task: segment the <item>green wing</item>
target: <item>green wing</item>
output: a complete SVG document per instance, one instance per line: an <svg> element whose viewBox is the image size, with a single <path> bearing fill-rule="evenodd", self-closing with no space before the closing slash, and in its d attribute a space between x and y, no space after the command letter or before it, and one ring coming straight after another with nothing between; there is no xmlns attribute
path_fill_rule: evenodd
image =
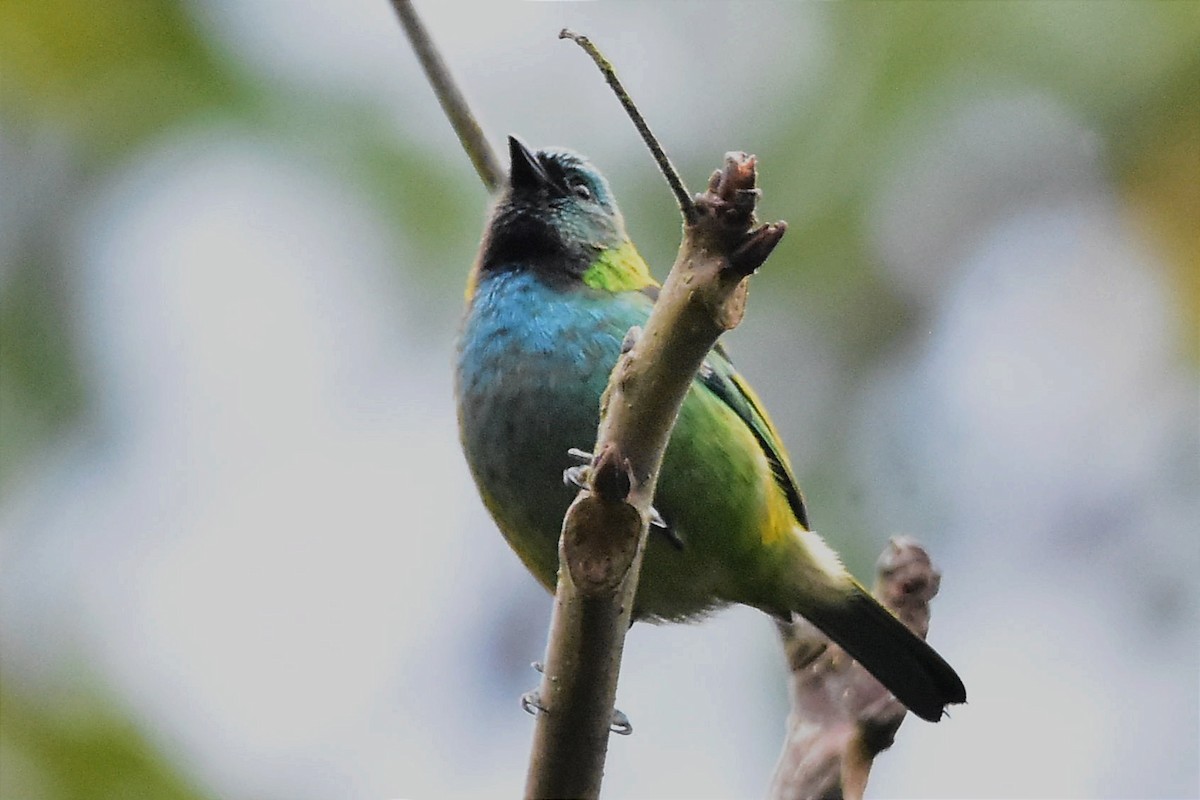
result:
<svg viewBox="0 0 1200 800"><path fill-rule="evenodd" d="M696 380L732 409L752 432L767 458L774 479L784 493L797 521L808 530L809 524L805 504L789 461L780 441L778 434L754 392L736 371L724 350L718 342L702 366Z"/></svg>
<svg viewBox="0 0 1200 800"><path fill-rule="evenodd" d="M805 529L809 529L807 510L789 461L775 429L755 393L737 372L719 341L702 365L696 381L717 397L737 415L750 429L766 456L774 479L783 492L796 519ZM637 290L652 301L657 301L660 289L659 284L651 283Z"/></svg>

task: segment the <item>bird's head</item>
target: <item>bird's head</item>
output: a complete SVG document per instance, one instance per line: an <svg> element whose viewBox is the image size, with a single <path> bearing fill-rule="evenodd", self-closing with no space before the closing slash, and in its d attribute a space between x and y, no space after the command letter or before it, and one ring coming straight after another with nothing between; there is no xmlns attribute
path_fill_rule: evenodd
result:
<svg viewBox="0 0 1200 800"><path fill-rule="evenodd" d="M645 272L644 264L629 242L622 217L606 180L592 164L576 153L558 149L530 150L517 137L508 137L511 164L508 182L497 201L482 243L477 269L479 278L491 271L527 269L536 271L549 281L564 284L579 282L592 283L598 261L626 260L631 255L641 266L634 271Z"/></svg>

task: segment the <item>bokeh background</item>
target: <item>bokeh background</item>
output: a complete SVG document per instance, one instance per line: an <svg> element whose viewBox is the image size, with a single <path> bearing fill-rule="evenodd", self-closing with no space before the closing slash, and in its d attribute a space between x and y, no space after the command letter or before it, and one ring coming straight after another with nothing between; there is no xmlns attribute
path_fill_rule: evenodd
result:
<svg viewBox="0 0 1200 800"><path fill-rule="evenodd" d="M463 290L487 198L440 112L386 2L3 0L0 12L0 787L3 798L358 798L515 796L521 788L533 722L517 708L543 650L549 603L490 525L458 451L449 373ZM564 24L590 34L608 53L693 188L734 148L759 154L766 216L790 221L789 234L753 286L748 319L727 344L772 411L797 465L817 526L865 578L890 534L918 535L946 573L930 637L965 676L972 701L938 727L910 720L872 775L874 797L1194 797L1200 794L1200 377L1200 3L817 4L763 3L418 3L420 8L495 142L507 133L588 153L608 174L642 250L662 278L678 243L679 220L664 182L589 60L555 35ZM612 742L605 789L611 797L756 797L764 792L785 731L785 670L771 623L755 611L733 608L700 625L633 629L618 700L637 732Z"/></svg>

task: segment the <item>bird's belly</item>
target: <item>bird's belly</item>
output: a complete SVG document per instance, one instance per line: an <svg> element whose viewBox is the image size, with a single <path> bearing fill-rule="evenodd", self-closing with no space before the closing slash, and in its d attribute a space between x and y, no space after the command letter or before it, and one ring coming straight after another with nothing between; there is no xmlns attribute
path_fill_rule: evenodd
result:
<svg viewBox="0 0 1200 800"><path fill-rule="evenodd" d="M557 359L554 353L527 353L518 342L499 348L494 341L487 352L463 352L458 369L458 409L462 442L468 463L484 502L511 546L542 584L553 589L558 564L557 545L564 513L578 490L563 481L564 470L578 463L567 452L574 447L588 452L593 446L599 419L599 402L609 367L598 364L587 370L570 361Z"/></svg>

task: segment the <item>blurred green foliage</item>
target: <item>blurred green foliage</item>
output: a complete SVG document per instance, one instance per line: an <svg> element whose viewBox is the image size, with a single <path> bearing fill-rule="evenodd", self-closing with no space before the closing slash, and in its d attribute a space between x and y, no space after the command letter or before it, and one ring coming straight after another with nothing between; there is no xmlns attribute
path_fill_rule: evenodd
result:
<svg viewBox="0 0 1200 800"><path fill-rule="evenodd" d="M9 147L9 173L54 173L52 197L8 197L4 206L15 243L0 275L0 453L0 498L20 466L42 446L58 437L85 411L85 383L72 324L74 279L63 249L60 227L92 180L118 167L130 152L174 124L236 105L233 85L177 4L160 2L87 3L76 0L32 3L6 0L0 6L0 127Z"/></svg>
<svg viewBox="0 0 1200 800"><path fill-rule="evenodd" d="M73 706L69 709L44 707L8 691L0 692L0 729L5 733L0 744L0 798L55 798L59 800L96 800L100 798L124 798L128 800L199 800L207 796L179 775L140 731L115 708L107 708L96 702Z"/></svg>
<svg viewBox="0 0 1200 800"><path fill-rule="evenodd" d="M73 319L76 287L59 228L91 181L117 168L134 150L172 125L219 111L229 114L239 107L232 83L176 3L147 1L98 4L73 0L34 2L0 1L0 135L5 141L8 176L53 172L51 196L9 196L4 200L5 228L12 236L0 263L0 499L5 498L21 469L82 421L88 410L87 382ZM101 798L199 798L205 795L189 785L121 712L94 699L89 708L26 700L10 688L11 675L6 675L0 699L0 797L66 800ZM38 187L37 181L26 179L23 188Z"/></svg>
<svg viewBox="0 0 1200 800"><path fill-rule="evenodd" d="M70 317L65 310L63 276L49 264L26 261L16 265L0 293L0 420L0 449L5 454L0 460L0 498L12 478L10 470L50 441L84 411L84 390L80 367L65 321Z"/></svg>
<svg viewBox="0 0 1200 800"><path fill-rule="evenodd" d="M6 125L62 128L72 137L73 155L85 164L104 170L147 137L160 135L169 125L208 111L227 109L235 102L236 84L205 44L179 3L148 0L99 4L76 0L32 3L8 0L0 4L0 66L5 77L0 87Z"/></svg>

